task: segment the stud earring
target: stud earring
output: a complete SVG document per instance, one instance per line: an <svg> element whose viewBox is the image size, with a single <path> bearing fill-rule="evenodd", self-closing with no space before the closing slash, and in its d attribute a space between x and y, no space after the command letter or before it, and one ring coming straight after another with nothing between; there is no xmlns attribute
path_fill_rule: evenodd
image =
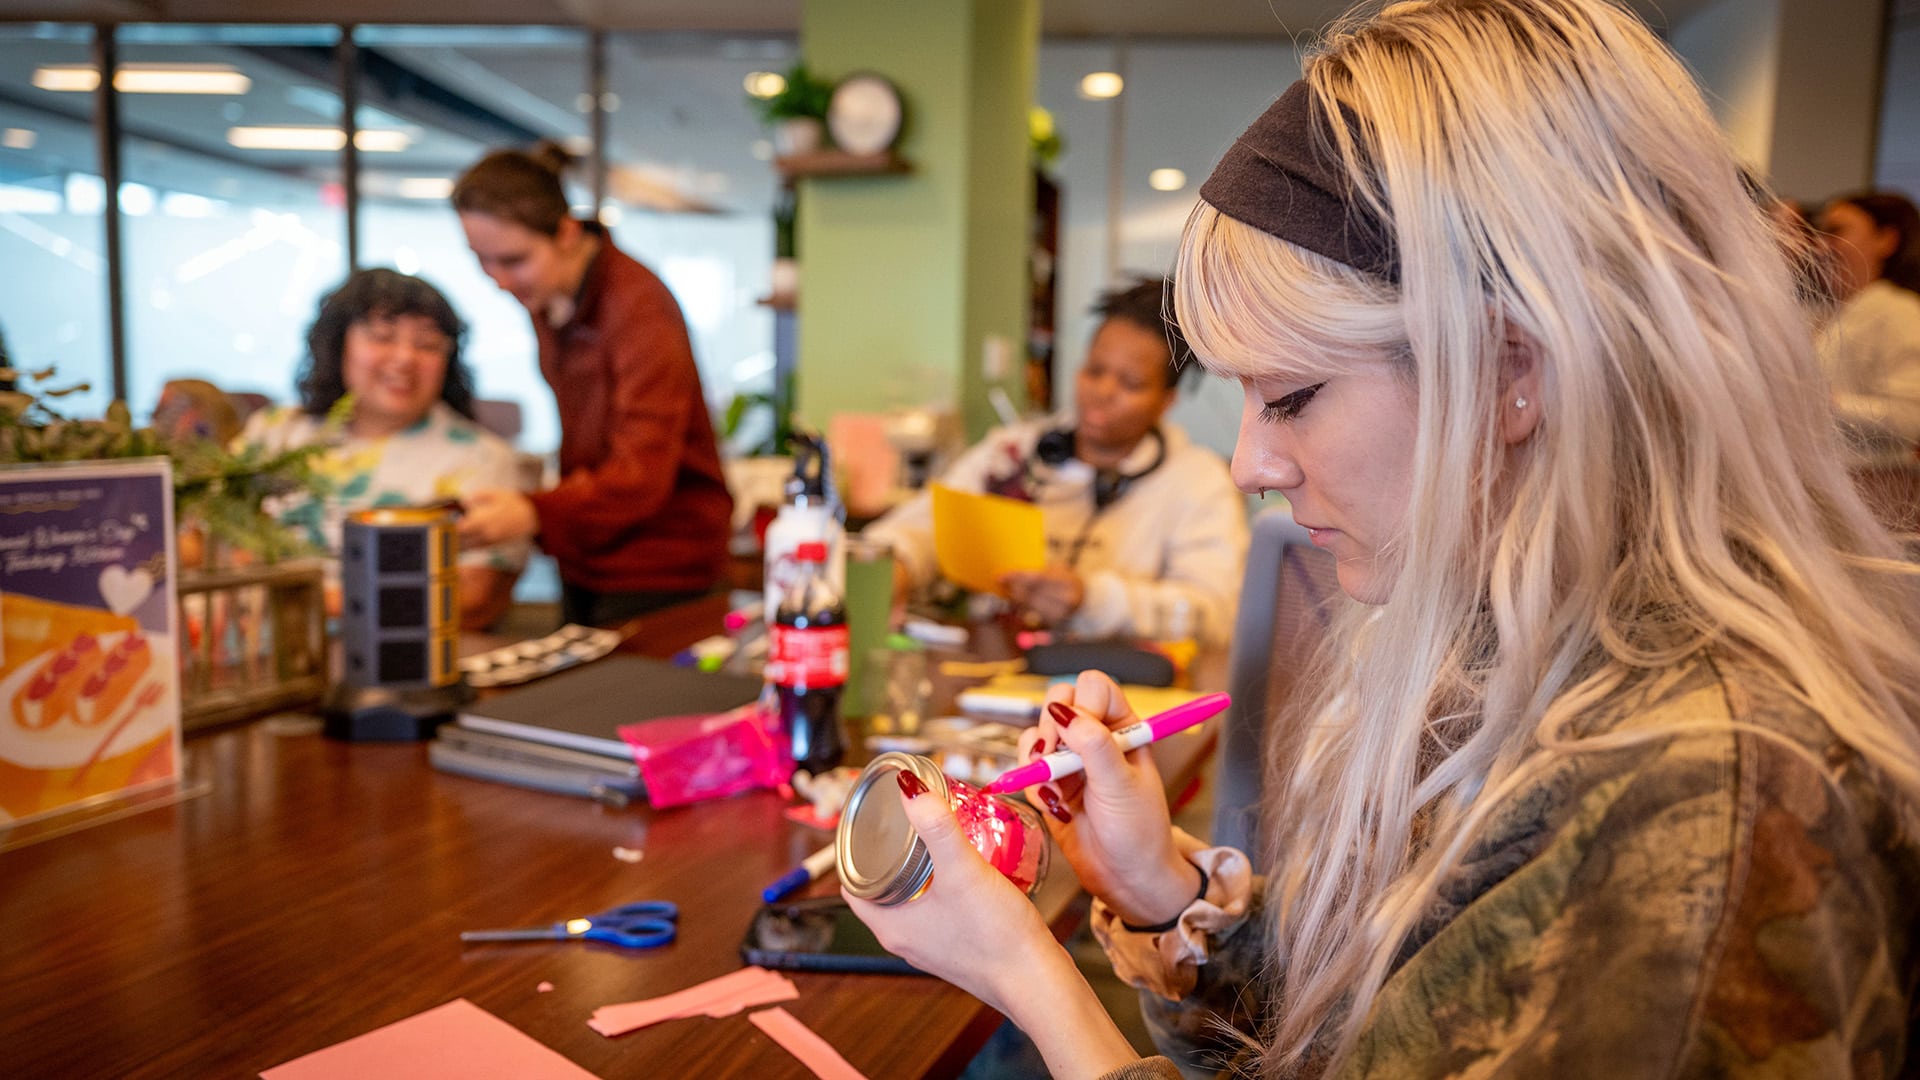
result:
<svg viewBox="0 0 1920 1080"><path fill-rule="evenodd" d="M1520 397L1515 400L1514 405L1515 409L1523 409L1527 408L1529 403L1527 398Z"/></svg>

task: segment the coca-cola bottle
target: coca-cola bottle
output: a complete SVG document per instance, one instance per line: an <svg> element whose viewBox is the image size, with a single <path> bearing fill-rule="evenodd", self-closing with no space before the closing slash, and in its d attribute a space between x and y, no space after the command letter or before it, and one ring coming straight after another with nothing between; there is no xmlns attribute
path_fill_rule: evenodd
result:
<svg viewBox="0 0 1920 1080"><path fill-rule="evenodd" d="M795 768L818 774L841 763L846 747L839 720L840 697L848 676L849 636L844 602L831 583L826 568L828 544L817 541L799 543L793 555L800 569L791 586L784 591L771 626L767 678L776 698L780 728L787 738Z"/></svg>

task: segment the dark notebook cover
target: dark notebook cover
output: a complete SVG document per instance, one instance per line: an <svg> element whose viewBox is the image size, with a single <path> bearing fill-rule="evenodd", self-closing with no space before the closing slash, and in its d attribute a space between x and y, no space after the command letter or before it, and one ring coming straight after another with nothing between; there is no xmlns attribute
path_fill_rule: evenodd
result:
<svg viewBox="0 0 1920 1080"><path fill-rule="evenodd" d="M704 672L649 658L613 655L532 684L481 700L464 709L456 722L464 728L612 756L629 757L632 752L617 731L621 725L667 717L721 713L754 701L762 691L763 681L745 676Z"/></svg>

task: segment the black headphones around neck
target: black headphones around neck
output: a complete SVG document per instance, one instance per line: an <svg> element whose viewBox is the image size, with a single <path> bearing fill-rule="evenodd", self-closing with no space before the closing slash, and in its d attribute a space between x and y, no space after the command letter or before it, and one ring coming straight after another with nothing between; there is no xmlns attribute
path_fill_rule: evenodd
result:
<svg viewBox="0 0 1920 1080"><path fill-rule="evenodd" d="M1093 486L1093 494L1096 513L1102 511L1122 497L1133 483L1153 472L1165 462L1167 450L1166 439L1156 425L1147 433L1155 442L1156 451L1152 459L1137 472L1128 473L1115 469L1096 470ZM1044 433L1036 442L1033 456L1050 466L1058 467L1073 459L1077 450L1076 431L1071 428L1055 428Z"/></svg>

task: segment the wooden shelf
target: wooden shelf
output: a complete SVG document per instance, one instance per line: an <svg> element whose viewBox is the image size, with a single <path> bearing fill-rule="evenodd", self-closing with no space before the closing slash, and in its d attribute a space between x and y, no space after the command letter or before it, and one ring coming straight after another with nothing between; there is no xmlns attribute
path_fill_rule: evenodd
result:
<svg viewBox="0 0 1920 1080"><path fill-rule="evenodd" d="M834 150L826 150L775 158L774 163L784 180L811 177L851 176L868 176L911 173L912 165L893 151L876 154L858 155Z"/></svg>

